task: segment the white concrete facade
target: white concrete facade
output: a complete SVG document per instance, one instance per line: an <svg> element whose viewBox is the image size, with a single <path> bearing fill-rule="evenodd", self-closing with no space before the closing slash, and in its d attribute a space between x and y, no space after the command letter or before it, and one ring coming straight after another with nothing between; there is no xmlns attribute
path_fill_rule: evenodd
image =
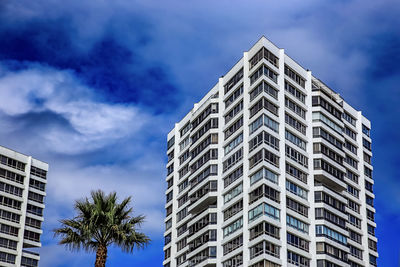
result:
<svg viewBox="0 0 400 267"><path fill-rule="evenodd" d="M237 266L268 267L285 266L340 267L376 266L377 259L373 200L371 154L370 123L361 113L350 106L336 93L285 54L284 50L277 47L263 36L206 95L173 129L167 136L167 176L164 260L163 267L190 266L215 266L232 267Z"/></svg>
<svg viewBox="0 0 400 267"><path fill-rule="evenodd" d="M29 249L41 247L40 238L42 231L41 226L43 221L44 199L46 195L45 190L47 179L48 164L4 147L0 146L0 266L22 266L37 267L40 259L39 253Z"/></svg>

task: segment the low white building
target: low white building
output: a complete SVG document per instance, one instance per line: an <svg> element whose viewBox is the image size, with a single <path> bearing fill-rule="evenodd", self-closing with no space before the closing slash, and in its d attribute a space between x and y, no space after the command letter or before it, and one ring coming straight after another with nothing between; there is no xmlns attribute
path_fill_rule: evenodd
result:
<svg viewBox="0 0 400 267"><path fill-rule="evenodd" d="M28 266L37 267L40 257L38 253L30 250L32 248L36 248L41 247L40 238L42 232L42 228L45 192L47 180L48 164L4 147L0 146L0 266Z"/></svg>
<svg viewBox="0 0 400 267"><path fill-rule="evenodd" d="M263 36L205 96L173 129L168 135L167 156L167 176L164 260L163 267L208 266L229 267L240 266L263 267L292 266L345 267L376 266L377 254L373 202L374 198L371 159L370 122L358 111L345 102L340 96L292 59Z"/></svg>

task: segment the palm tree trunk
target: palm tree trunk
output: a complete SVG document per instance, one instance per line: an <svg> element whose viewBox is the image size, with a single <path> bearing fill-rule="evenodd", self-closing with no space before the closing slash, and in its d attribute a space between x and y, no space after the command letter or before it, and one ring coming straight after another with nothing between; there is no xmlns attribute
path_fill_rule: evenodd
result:
<svg viewBox="0 0 400 267"><path fill-rule="evenodd" d="M100 245L97 250L96 255L95 267L105 267L105 265L107 257L107 247L103 245Z"/></svg>

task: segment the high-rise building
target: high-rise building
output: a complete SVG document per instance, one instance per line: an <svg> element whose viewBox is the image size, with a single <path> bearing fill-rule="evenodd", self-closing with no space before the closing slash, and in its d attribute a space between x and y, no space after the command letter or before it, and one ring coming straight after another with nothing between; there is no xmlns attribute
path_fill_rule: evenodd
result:
<svg viewBox="0 0 400 267"><path fill-rule="evenodd" d="M29 249L41 247L40 238L42 231L43 214L45 193L47 170L48 172L48 164L1 146L0 147L0 266L22 266L37 267L40 257L38 253Z"/></svg>
<svg viewBox="0 0 400 267"><path fill-rule="evenodd" d="M377 245L372 171L371 152L370 121L350 105L338 94L285 54L284 50L262 37L204 97L173 129L168 135L167 151L168 159L167 167L166 214L165 222L164 267L189 266L208 266L229 267L240 266L263 267L292 266L342 267L377 266Z"/></svg>

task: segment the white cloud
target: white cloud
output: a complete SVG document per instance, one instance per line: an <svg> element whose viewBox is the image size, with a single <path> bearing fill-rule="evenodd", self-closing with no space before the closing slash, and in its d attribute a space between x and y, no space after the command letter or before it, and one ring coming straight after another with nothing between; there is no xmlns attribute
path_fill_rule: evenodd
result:
<svg viewBox="0 0 400 267"><path fill-rule="evenodd" d="M68 121L73 129L69 131L59 127L52 127L48 132L42 132L43 142L51 151L74 154L98 148L114 140L132 135L140 129L149 117L133 105L112 104L103 102L93 93L94 90L83 85L70 71L58 70L48 67L32 64L30 68L14 72L7 70L4 66L0 68L0 99L8 99L0 102L0 111L10 116L16 116L34 112L50 111L62 116Z"/></svg>

